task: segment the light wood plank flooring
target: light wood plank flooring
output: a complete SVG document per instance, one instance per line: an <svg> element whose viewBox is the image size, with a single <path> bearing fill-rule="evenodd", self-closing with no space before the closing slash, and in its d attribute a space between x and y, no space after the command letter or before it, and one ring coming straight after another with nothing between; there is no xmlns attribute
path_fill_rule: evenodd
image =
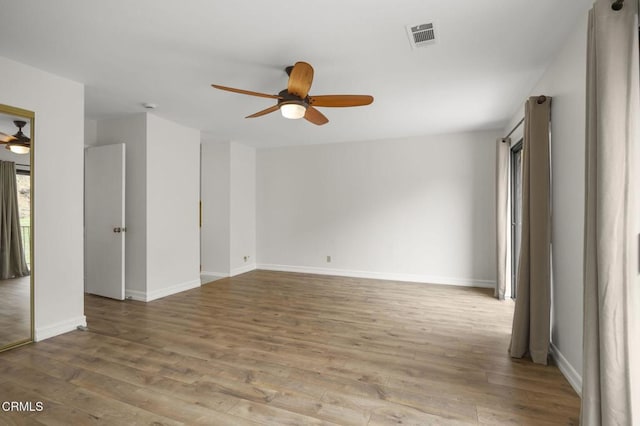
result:
<svg viewBox="0 0 640 426"><path fill-rule="evenodd" d="M0 347L21 341L29 340L31 335L31 327L30 276L4 280L0 280Z"/></svg>
<svg viewBox="0 0 640 426"><path fill-rule="evenodd" d="M122 302L91 296L85 297L89 332L74 332L0 354L0 401L44 401L43 412L0 413L0 424L157 424L283 425L332 424L350 425L511 424L545 425L577 424L580 400L557 369L510 358L507 353L513 304L492 299L489 290L275 272L256 271L148 303Z"/></svg>

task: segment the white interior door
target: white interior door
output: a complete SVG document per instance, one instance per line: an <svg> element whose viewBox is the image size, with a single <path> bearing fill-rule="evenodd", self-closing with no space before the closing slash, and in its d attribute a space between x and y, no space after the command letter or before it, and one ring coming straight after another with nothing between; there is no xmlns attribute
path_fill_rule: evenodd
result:
<svg viewBox="0 0 640 426"><path fill-rule="evenodd" d="M125 295L125 144L116 144L86 148L85 153L85 239L86 274L85 291L92 294L123 300Z"/></svg>

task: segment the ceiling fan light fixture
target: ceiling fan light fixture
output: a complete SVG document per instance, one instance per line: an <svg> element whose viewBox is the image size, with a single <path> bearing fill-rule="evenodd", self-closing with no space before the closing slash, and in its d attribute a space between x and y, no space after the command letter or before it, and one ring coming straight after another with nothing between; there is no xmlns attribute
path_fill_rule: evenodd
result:
<svg viewBox="0 0 640 426"><path fill-rule="evenodd" d="M306 113L306 108L304 105L297 103L284 103L280 105L280 110L283 117L290 119L299 119L304 117Z"/></svg>
<svg viewBox="0 0 640 426"><path fill-rule="evenodd" d="M18 142L11 142L6 145L6 149L7 149L16 154L27 154L31 151L29 145Z"/></svg>

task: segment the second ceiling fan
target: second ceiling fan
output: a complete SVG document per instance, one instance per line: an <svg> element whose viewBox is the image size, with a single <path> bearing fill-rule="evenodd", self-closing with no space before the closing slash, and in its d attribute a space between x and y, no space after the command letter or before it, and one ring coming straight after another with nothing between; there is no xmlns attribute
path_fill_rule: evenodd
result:
<svg viewBox="0 0 640 426"><path fill-rule="evenodd" d="M268 98L277 100L277 104L273 106L248 116L245 118L255 118L280 110L284 117L292 119L304 118L311 123L318 125L324 125L330 120L314 107L349 107L369 105L373 102L373 97L368 95L328 95L310 96L309 92L313 79L314 72L312 66L305 62L298 62L293 66L289 66L285 70L289 76L287 88L274 95L234 88L212 84L212 87L222 90L254 96Z"/></svg>
<svg viewBox="0 0 640 426"><path fill-rule="evenodd" d="M30 152L30 147L31 139L23 133L23 129L27 124L27 122L23 120L14 120L13 122L18 128L18 132L13 135L6 134L0 131L0 144L6 144L5 148L10 151L17 154L26 154Z"/></svg>

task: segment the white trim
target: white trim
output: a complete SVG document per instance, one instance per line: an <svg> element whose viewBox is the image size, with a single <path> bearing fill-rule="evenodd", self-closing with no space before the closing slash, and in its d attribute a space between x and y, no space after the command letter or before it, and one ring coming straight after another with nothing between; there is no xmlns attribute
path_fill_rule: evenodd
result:
<svg viewBox="0 0 640 426"><path fill-rule="evenodd" d="M53 324L42 327L37 327L35 330L35 334L34 339L36 342L40 341L62 334L72 331L76 330L78 326L87 326L86 316L82 315L82 316L77 317L58 322Z"/></svg>
<svg viewBox="0 0 640 426"><path fill-rule="evenodd" d="M551 355L555 361L559 369L576 392L581 397L582 383L582 377L568 361L555 345L552 342L550 345L550 351Z"/></svg>
<svg viewBox="0 0 640 426"><path fill-rule="evenodd" d="M200 287L201 285L200 279L194 280L178 284L160 289L149 292L147 292L147 302L151 301L185 291L195 288Z"/></svg>
<svg viewBox="0 0 640 426"><path fill-rule="evenodd" d="M125 298L145 302L149 302L155 300L188 290L202 286L201 285L201 280L197 279L156 290L150 292L146 292L135 290L125 289Z"/></svg>
<svg viewBox="0 0 640 426"><path fill-rule="evenodd" d="M495 288L496 284L495 280L482 280L465 278L445 277L440 277L427 275L365 271L322 268L318 267L266 264L258 264L256 269L275 271L292 272L338 276L387 280L409 282L428 283L470 287Z"/></svg>
<svg viewBox="0 0 640 426"><path fill-rule="evenodd" d="M125 289L125 298L127 299L139 301L146 302L146 292L142 291L127 289Z"/></svg>
<svg viewBox="0 0 640 426"><path fill-rule="evenodd" d="M229 273L220 272L202 271L200 273L201 276L210 276L218 278L224 278L229 277Z"/></svg>
<svg viewBox="0 0 640 426"><path fill-rule="evenodd" d="M256 269L257 267L255 263L254 263L252 264L251 264L236 268L231 270L229 276L232 277L248 272L249 272Z"/></svg>
<svg viewBox="0 0 640 426"><path fill-rule="evenodd" d="M200 276L201 285L202 284L206 284L220 279L229 277L228 273L215 272L205 271L201 271Z"/></svg>

